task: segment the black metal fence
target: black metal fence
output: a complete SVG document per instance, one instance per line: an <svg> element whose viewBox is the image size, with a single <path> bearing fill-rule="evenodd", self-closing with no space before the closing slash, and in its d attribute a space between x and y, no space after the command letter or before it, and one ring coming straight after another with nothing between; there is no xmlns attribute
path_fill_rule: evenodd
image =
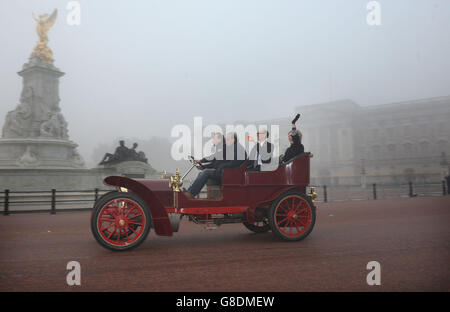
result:
<svg viewBox="0 0 450 312"><path fill-rule="evenodd" d="M101 195L102 195L112 190L101 190L97 188L92 190L59 190L53 189L46 191L11 191L7 189L0 193L0 203L3 207L3 215L7 216L8 215L14 213L43 212L48 212L55 215L57 211L75 211L90 210Z"/></svg>
<svg viewBox="0 0 450 312"><path fill-rule="evenodd" d="M58 211L75 211L90 210L101 195L102 195L112 190L100 190L97 188L92 190L58 190L54 189L46 191L16 191L4 190L0 195L0 203L3 207L3 215L8 215L12 213L45 212L54 214ZM449 194L445 181L441 183L415 184L412 182L405 184L389 185L383 184L372 184L365 187L357 186L314 186L318 195L317 202L329 202L363 200L369 200L433 196L444 196Z"/></svg>
<svg viewBox="0 0 450 312"><path fill-rule="evenodd" d="M331 202L344 201L369 200L403 198L418 197L444 196L449 194L445 181L440 182L442 183L416 183L410 182L403 184L369 184L363 187L359 185L347 186L328 186L326 185L314 186L318 195L316 202Z"/></svg>

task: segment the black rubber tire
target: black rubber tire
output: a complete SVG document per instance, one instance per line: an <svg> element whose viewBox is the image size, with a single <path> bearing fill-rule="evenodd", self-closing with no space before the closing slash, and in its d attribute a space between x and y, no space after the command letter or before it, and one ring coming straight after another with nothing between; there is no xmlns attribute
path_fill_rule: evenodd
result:
<svg viewBox="0 0 450 312"><path fill-rule="evenodd" d="M252 224L251 224L246 221L243 222L243 223L246 228L255 233L265 233L271 230L270 224L264 224L263 226L259 226Z"/></svg>
<svg viewBox="0 0 450 312"><path fill-rule="evenodd" d="M115 251L121 251L130 250L140 245L146 238L150 231L151 225L151 215L148 208L142 200L136 195L132 193L126 192L111 192L106 194L99 199L94 206L93 212L91 216L91 230L94 237L100 245L107 249ZM144 229L140 237L135 241L127 245L123 246L117 246L110 243L104 240L99 232L97 225L99 214L104 205L105 205L112 200L120 198L125 198L131 200L135 202L141 207L145 217Z"/></svg>
<svg viewBox="0 0 450 312"><path fill-rule="evenodd" d="M95 204L106 196L107 196L113 193L120 193L120 192L116 190L112 190L100 196L94 204L94 208L95 206Z"/></svg>
<svg viewBox="0 0 450 312"><path fill-rule="evenodd" d="M266 208L260 207L256 207L255 211L254 212L255 216L255 220L256 222L252 224L246 220L242 223L247 229L255 233L264 233L269 232L271 228L269 222L269 218L268 220L267 213L268 209ZM262 222L264 224L260 224L256 225L255 223L260 223Z"/></svg>
<svg viewBox="0 0 450 312"><path fill-rule="evenodd" d="M316 211L315 207L310 198L306 195L300 192L295 190L291 190L279 196L271 205L269 212L269 222L273 235L277 238L284 241L300 241L306 238L310 234L314 227L316 218ZM279 203L288 197L294 196L298 196L304 199L308 203L311 213L311 222L309 227L304 233L299 236L294 237L290 237L283 234L278 228L275 223L275 215L276 209Z"/></svg>
<svg viewBox="0 0 450 312"><path fill-rule="evenodd" d="M262 222L264 223L261 225L251 224L247 221L244 221L243 224L247 229L255 233L265 233L269 231L270 231L271 227L269 221L267 217L264 217ZM260 220L259 222L261 222Z"/></svg>

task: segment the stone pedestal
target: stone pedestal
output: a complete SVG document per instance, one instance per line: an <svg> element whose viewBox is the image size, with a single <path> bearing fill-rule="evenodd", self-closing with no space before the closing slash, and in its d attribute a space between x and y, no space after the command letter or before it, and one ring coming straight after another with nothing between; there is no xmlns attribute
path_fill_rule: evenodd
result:
<svg viewBox="0 0 450 312"><path fill-rule="evenodd" d="M103 183L103 179L108 176L117 174L114 170L96 169L54 169L21 168L17 169L0 169L0 193L7 189L13 192L18 191L24 192L29 191L44 191L48 192L52 189L59 191L78 191L100 189L109 189Z"/></svg>
<svg viewBox="0 0 450 312"><path fill-rule="evenodd" d="M96 188L104 190L109 188L103 184L103 179L108 176L115 175L126 176L134 178L160 179L162 175L145 163L131 161L122 163L117 166L110 166L101 168L81 169L32 168L0 169L0 193L6 189L13 191L48 191L52 189L59 191L92 190Z"/></svg>
<svg viewBox="0 0 450 312"><path fill-rule="evenodd" d="M132 178L148 178L152 177L156 174L156 170L152 168L149 164L143 162L137 161L125 161L112 165L106 165L97 169L104 170L113 170L117 175L126 176Z"/></svg>
<svg viewBox="0 0 450 312"><path fill-rule="evenodd" d="M81 156L77 153L76 149L77 145L71 141L58 139L44 138L34 138L20 139L17 138L13 139L0 139L0 169L15 168L38 168L43 169L50 168L84 168L84 162Z"/></svg>

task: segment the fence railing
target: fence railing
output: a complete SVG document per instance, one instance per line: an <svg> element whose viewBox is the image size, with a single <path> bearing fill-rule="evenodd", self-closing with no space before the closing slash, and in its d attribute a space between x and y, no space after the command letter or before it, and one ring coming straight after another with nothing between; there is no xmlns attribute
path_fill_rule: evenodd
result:
<svg viewBox="0 0 450 312"><path fill-rule="evenodd" d="M8 215L12 213L43 212L48 212L55 215L57 211L71 211L90 210L99 197L112 190L100 190L97 188L92 190L58 190L54 189L45 191L11 191L7 189L0 193L0 203L3 207L3 215ZM317 202L328 202L385 199L414 197L437 196L444 196L450 193L444 180L440 183L416 184L412 182L405 184L390 185L382 184L374 184L368 185L364 188L360 186L314 186L318 195Z"/></svg>
<svg viewBox="0 0 450 312"><path fill-rule="evenodd" d="M112 190L101 190L97 188L90 190L59 190L53 189L45 191L11 191L7 189L0 193L0 203L3 207L3 215L8 215L12 213L43 212L48 212L55 215L57 211L73 211L90 210L98 199L100 196Z"/></svg>
<svg viewBox="0 0 450 312"><path fill-rule="evenodd" d="M318 195L317 202L328 202L345 201L368 200L387 199L400 198L419 197L438 196L444 196L449 194L445 180L440 183L416 183L410 182L403 184L369 184L364 187L360 186L345 186L341 185L337 186L318 185L314 186Z"/></svg>

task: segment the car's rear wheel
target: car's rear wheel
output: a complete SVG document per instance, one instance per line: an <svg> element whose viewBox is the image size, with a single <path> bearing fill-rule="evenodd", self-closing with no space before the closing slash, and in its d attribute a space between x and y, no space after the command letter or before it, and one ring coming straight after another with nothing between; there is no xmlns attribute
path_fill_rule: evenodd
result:
<svg viewBox="0 0 450 312"><path fill-rule="evenodd" d="M307 237L313 229L315 223L316 215L315 207L309 197L297 191L290 191L278 197L272 204L269 213L269 224L275 237L287 241L299 241Z"/></svg>
<svg viewBox="0 0 450 312"><path fill-rule="evenodd" d="M111 250L119 251L128 250L136 247L144 241L150 231L151 223L151 216L148 209L142 200L137 196L131 193L112 192L98 200L94 207L94 210L91 219L91 230L96 240L104 247Z"/></svg>

